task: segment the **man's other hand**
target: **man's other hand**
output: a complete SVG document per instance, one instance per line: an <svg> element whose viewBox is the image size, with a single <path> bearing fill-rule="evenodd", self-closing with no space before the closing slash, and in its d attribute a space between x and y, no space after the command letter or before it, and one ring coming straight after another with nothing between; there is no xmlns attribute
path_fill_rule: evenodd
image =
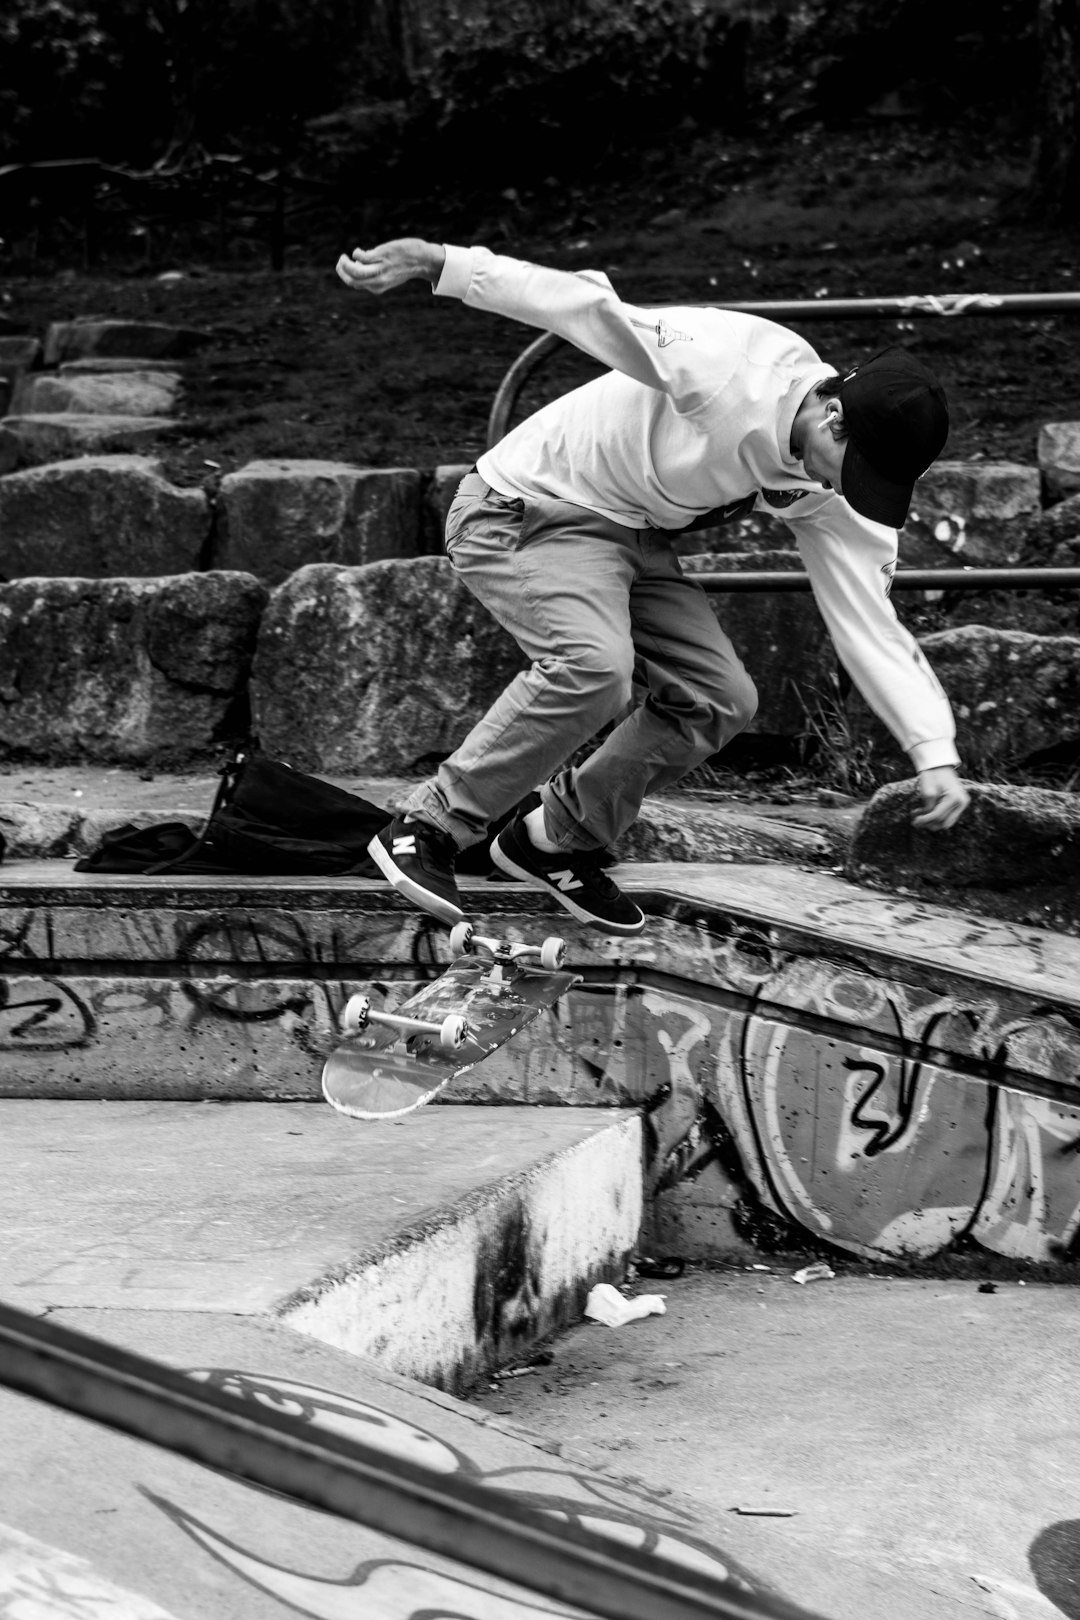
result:
<svg viewBox="0 0 1080 1620"><path fill-rule="evenodd" d="M970 794L953 766L941 766L919 772L918 783L923 808L912 816L912 822L917 827L935 830L944 830L952 827L964 812L970 801Z"/></svg>
<svg viewBox="0 0 1080 1620"><path fill-rule="evenodd" d="M445 260L445 248L413 237L389 241L371 249L355 248L351 255L342 254L336 264L337 275L350 288L382 295L411 279L426 279L434 285L440 278Z"/></svg>

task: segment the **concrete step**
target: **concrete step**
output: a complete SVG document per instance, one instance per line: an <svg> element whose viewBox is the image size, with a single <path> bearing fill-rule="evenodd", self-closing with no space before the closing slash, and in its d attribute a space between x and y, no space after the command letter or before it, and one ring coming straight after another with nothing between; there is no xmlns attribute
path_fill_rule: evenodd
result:
<svg viewBox="0 0 1080 1620"><path fill-rule="evenodd" d="M641 1224L641 1126L637 1116L568 1109L428 1109L403 1122L360 1123L308 1104L85 1103L5 1100L0 1106L5 1171L0 1183L0 1296L23 1309L79 1308L216 1311L280 1320L316 1338L442 1388L459 1388L580 1315L589 1285L621 1274Z"/></svg>

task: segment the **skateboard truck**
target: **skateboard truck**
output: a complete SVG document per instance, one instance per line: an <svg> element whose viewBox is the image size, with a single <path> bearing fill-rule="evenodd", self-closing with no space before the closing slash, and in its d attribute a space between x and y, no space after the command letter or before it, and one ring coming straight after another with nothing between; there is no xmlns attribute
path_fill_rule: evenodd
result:
<svg viewBox="0 0 1080 1620"><path fill-rule="evenodd" d="M449 939L450 949L453 956L482 952L488 956L496 966L528 963L530 959L537 961L541 971L547 973L560 971L565 961L566 945L563 939L553 936L546 938L538 945L505 941L475 934L472 923L460 922L452 928Z"/></svg>
<svg viewBox="0 0 1080 1620"><path fill-rule="evenodd" d="M349 997L342 1016L342 1027L347 1034L361 1034L372 1022L397 1029L411 1036L422 1033L436 1036L443 1049L458 1050L470 1035L467 1020L461 1014L449 1014L439 1022L417 1019L373 1009L368 995L359 994Z"/></svg>

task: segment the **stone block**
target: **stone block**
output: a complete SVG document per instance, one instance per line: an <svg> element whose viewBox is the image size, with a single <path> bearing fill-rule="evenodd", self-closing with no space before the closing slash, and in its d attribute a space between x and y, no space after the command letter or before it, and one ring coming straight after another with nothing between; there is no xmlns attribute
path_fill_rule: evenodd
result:
<svg viewBox="0 0 1080 1620"><path fill-rule="evenodd" d="M249 571L275 586L304 565L323 562L354 566L387 559L416 556L420 546L420 473L411 469L372 469L319 460L277 460L253 462L222 480L219 499L219 538L216 559L219 566Z"/></svg>
<svg viewBox="0 0 1080 1620"><path fill-rule="evenodd" d="M145 450L177 427L172 418L93 415L67 413L30 415L10 415L0 420L0 473L11 471L15 467L35 466L88 454L135 453Z"/></svg>
<svg viewBox="0 0 1080 1620"><path fill-rule="evenodd" d="M920 644L950 700L956 721L957 743L963 770L980 777L1000 776L1042 750L1080 736L1080 636L1040 634L967 625L921 637ZM910 775L911 766L884 728L861 703L853 700L850 707L854 740L871 742L880 775Z"/></svg>
<svg viewBox="0 0 1080 1620"><path fill-rule="evenodd" d="M316 563L296 571L272 594L260 629L251 686L255 729L266 749L301 768L339 774L407 771L451 752L499 692L526 663L513 642L461 584L445 559L421 558L350 567Z"/></svg>
<svg viewBox="0 0 1080 1620"><path fill-rule="evenodd" d="M441 555L444 549L446 517L461 480L471 470L468 464L449 464L436 467L427 484L424 494L423 529L427 542L425 549L434 555Z"/></svg>
<svg viewBox="0 0 1080 1620"><path fill-rule="evenodd" d="M1080 491L1080 421L1046 423L1040 428L1037 444L1037 458L1042 477L1044 498L1048 505Z"/></svg>
<svg viewBox="0 0 1080 1620"><path fill-rule="evenodd" d="M120 374L107 373L27 376L21 380L15 394L14 410L20 414L37 415L72 413L118 417L162 417L174 414L181 385L178 375L164 371L131 370Z"/></svg>
<svg viewBox="0 0 1080 1620"><path fill-rule="evenodd" d="M31 468L0 478L0 575L7 579L28 576L100 578L115 575L150 576L198 571L213 519L205 491L177 488L163 477L159 460L121 455L83 457Z"/></svg>
<svg viewBox="0 0 1080 1620"><path fill-rule="evenodd" d="M53 367L65 361L91 357L125 357L157 359L188 355L211 339L212 333L165 323L93 318L82 318L71 321L52 323L47 329L44 348L44 364Z"/></svg>
<svg viewBox="0 0 1080 1620"><path fill-rule="evenodd" d="M900 533L899 548L900 566L968 565L1005 566L1016 561L1023 547L1026 523L1041 510L1040 470L1018 463L936 462L918 482L907 524Z"/></svg>
<svg viewBox="0 0 1080 1620"><path fill-rule="evenodd" d="M807 729L807 710L830 685L836 657L811 593L761 591L711 595L712 608L758 687L759 708L748 732L761 735L799 736ZM802 572L802 561L797 551L782 550L682 557L682 566L686 575L708 572Z"/></svg>
<svg viewBox="0 0 1080 1620"><path fill-rule="evenodd" d="M148 579L27 579L0 586L0 757L62 761L96 761L163 766L205 759L227 731L244 688L267 591L249 575L219 572Z"/></svg>
<svg viewBox="0 0 1080 1620"><path fill-rule="evenodd" d="M30 370L40 362L42 353L41 342L34 336L0 336L0 371L9 374Z"/></svg>
<svg viewBox="0 0 1080 1620"><path fill-rule="evenodd" d="M1049 883L1074 892L1080 882L1080 799L1076 794L1023 786L971 783L971 804L961 819L948 832L927 832L912 825L911 815L921 802L914 781L887 785L875 794L863 813L849 851L846 874L856 880L880 881L892 887L906 879L938 880L956 887L978 887L997 891Z"/></svg>

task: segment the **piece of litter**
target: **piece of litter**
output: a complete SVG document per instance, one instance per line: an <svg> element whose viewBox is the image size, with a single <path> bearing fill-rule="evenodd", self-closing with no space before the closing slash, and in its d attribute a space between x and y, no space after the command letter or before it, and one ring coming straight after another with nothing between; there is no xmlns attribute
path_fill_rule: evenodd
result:
<svg viewBox="0 0 1080 1620"><path fill-rule="evenodd" d="M834 1279L835 1273L826 1262L819 1262L803 1268L793 1274L792 1281L801 1285L820 1280Z"/></svg>
<svg viewBox="0 0 1080 1620"><path fill-rule="evenodd" d="M729 1510L744 1516L792 1517L797 1515L797 1510L790 1508L769 1505L749 1504L736 1504Z"/></svg>
<svg viewBox="0 0 1080 1620"><path fill-rule="evenodd" d="M642 1295L626 1299L610 1284L602 1283L594 1286L589 1292L584 1311L585 1317L605 1325L616 1327L652 1314L664 1314L666 1310L663 1295Z"/></svg>
<svg viewBox="0 0 1080 1620"><path fill-rule="evenodd" d="M753 1264L750 1269L759 1272L768 1272L772 1269L767 1265L763 1264Z"/></svg>

